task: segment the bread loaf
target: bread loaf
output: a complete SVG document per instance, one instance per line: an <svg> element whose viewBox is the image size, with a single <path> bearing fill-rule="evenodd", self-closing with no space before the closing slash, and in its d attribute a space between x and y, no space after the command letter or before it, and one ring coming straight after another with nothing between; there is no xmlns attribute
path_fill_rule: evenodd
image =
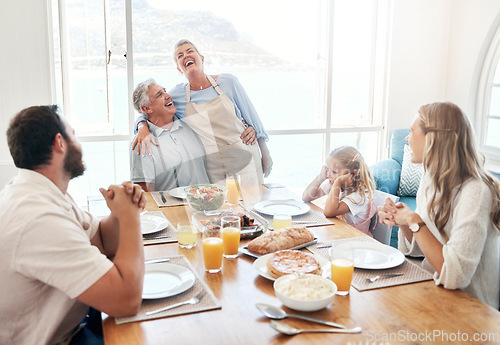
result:
<svg viewBox="0 0 500 345"><path fill-rule="evenodd" d="M280 250L289 249L294 247L311 241L314 239L314 235L309 230L304 227L289 227L274 231L268 231L264 234L248 243L247 249L258 254L269 254Z"/></svg>

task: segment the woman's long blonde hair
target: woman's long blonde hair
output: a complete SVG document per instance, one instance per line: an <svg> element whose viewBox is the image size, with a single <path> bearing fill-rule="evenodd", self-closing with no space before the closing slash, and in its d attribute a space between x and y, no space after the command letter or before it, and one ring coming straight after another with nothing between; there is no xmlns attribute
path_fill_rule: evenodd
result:
<svg viewBox="0 0 500 345"><path fill-rule="evenodd" d="M362 198L360 205L362 205L367 201L373 200L375 188L375 182L370 169L357 149L351 146L342 146L330 152L329 159L335 159L352 173L357 170L353 177L353 186L346 191L346 197L353 192L358 191Z"/></svg>
<svg viewBox="0 0 500 345"><path fill-rule="evenodd" d="M419 110L420 124L425 135L425 146L423 156L423 165L426 171L431 177L435 190L427 207L428 214L443 236L444 228L450 217L452 208L453 199L456 194L452 192L455 187L460 185L469 178L482 179L492 192L494 199L493 205L489 216L498 230L500 226L500 189L498 181L484 169L485 158L479 151L472 128L468 120L459 107L454 104L446 102L439 102L422 106Z"/></svg>

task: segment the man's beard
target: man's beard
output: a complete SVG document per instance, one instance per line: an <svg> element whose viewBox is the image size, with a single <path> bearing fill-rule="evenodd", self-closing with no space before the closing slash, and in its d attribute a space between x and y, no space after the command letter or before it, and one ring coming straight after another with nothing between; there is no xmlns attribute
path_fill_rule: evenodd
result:
<svg viewBox="0 0 500 345"><path fill-rule="evenodd" d="M84 164L82 160L82 153L72 142L68 141L68 150L64 159L64 170L70 175L71 179L80 176L84 174L85 168Z"/></svg>

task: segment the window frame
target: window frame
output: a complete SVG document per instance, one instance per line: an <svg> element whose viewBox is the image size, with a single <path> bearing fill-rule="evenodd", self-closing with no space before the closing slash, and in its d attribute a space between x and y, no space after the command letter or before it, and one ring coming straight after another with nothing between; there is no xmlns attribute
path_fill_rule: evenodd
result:
<svg viewBox="0 0 500 345"><path fill-rule="evenodd" d="M489 112L491 103L491 92L493 87L499 87L500 85L493 82L497 68L500 68L500 20L493 24L497 26L496 30L487 48L487 52L483 62L479 82L477 96L476 119L475 123L478 143L481 151L492 164L500 166L500 148L489 146L485 144L488 130L488 120L492 118L500 119L500 116L491 116Z"/></svg>
<svg viewBox="0 0 500 345"><path fill-rule="evenodd" d="M323 134L324 140L322 151L322 157L326 157L330 150L330 136L334 133L361 133L378 132L377 154L376 161L386 156L387 118L387 84L388 72L387 59L390 43L389 33L391 16L392 0L374 0L373 13L372 53L370 71L370 90L369 105L371 113L371 125L361 126L333 126L332 122L333 54L333 35L335 4L335 0L317 0L323 2L327 10L326 24L327 28L324 56L318 57L325 60L323 96L318 108L324 119L324 126L319 128L305 129L283 129L267 130L268 136L307 134ZM132 0L125 0L126 60L127 92L128 100L132 99L133 92L135 85L133 63L134 59L132 17ZM137 116L131 102L127 100L128 120L129 124L128 134L101 134L77 133L77 137L81 142L122 141L130 142L133 137L133 126ZM69 106L68 83L64 71L65 65L64 49L67 53L66 38L60 36L62 87L62 97L63 107ZM64 19L61 13L65 0L58 0L59 18L53 18L59 21L60 33L64 28ZM109 10L108 0L104 0L104 11ZM110 117L109 110L109 94L108 97L108 122ZM102 58L106 58L104 53Z"/></svg>

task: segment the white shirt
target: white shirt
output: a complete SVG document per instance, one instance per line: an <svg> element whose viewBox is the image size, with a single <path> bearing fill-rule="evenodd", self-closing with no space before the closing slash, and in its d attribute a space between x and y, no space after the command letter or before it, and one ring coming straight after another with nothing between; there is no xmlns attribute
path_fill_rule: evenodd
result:
<svg viewBox="0 0 500 345"><path fill-rule="evenodd" d="M151 145L152 155L147 154L143 157L137 154L135 150L130 150L130 167L131 181L136 182L140 182L151 183L155 185L155 190L169 190L176 187L194 184L202 184L210 182L206 171L206 162L205 151L200 140L194 131L186 124L175 117L171 130L160 128L148 121L149 128L159 145Z"/></svg>
<svg viewBox="0 0 500 345"><path fill-rule="evenodd" d="M67 344L72 331L85 316L88 307L74 299L85 291L104 275L114 265L95 246L90 245L90 240L97 232L99 223L89 214L81 210L69 195L65 195L45 176L30 170L20 169L18 174L0 193L0 295L0 341L1 345Z"/></svg>
<svg viewBox="0 0 500 345"><path fill-rule="evenodd" d="M444 261L440 274L434 273L435 283L449 289L462 289L497 310L499 306L499 280L500 276L498 243L499 239L498 231L493 225L489 216L492 206L493 196L487 185L482 180L470 178L462 184L460 190L457 186L453 191L455 196L451 207L452 211L444 230L447 238L443 238L434 223L430 220L427 210L427 206L431 196L436 193L434 189L430 188L431 180L429 174L424 174L420 187L417 193L417 212L433 235L444 245L442 250ZM415 239L410 244L400 230L398 246L405 255L421 256L423 255ZM424 259L423 266L429 270L434 271L430 264Z"/></svg>

